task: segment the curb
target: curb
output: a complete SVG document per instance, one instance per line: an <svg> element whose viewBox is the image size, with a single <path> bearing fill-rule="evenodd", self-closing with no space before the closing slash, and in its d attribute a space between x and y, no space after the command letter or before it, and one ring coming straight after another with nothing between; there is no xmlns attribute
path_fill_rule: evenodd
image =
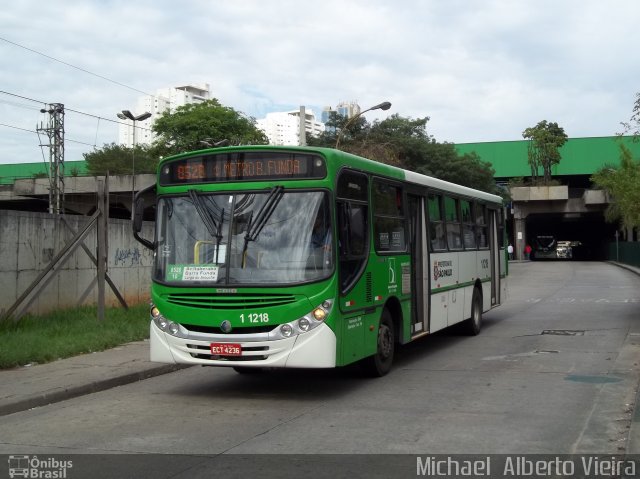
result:
<svg viewBox="0 0 640 479"><path fill-rule="evenodd" d="M127 374L68 388L60 391L40 393L37 393L7 404L0 404L0 416L3 416L63 401L77 397L106 390L115 387L124 385L187 368L193 365L163 365L136 372Z"/></svg>
<svg viewBox="0 0 640 479"><path fill-rule="evenodd" d="M640 432L638 426L638 422L640 422L640 387L636 390L635 397L635 402L631 417L631 421L627 438L625 445L625 454L632 455L640 453ZM629 271L638 275L640 275L640 268L615 261L606 261L608 263Z"/></svg>
<svg viewBox="0 0 640 479"><path fill-rule="evenodd" d="M610 264L614 265L632 272L636 274L640 275L640 268L636 267L632 265L629 265L625 263L622 263L614 261L606 261Z"/></svg>

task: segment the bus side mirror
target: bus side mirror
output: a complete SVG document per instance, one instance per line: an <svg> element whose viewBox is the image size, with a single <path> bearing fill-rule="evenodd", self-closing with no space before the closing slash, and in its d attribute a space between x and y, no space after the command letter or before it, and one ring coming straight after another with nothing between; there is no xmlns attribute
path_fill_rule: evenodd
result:
<svg viewBox="0 0 640 479"><path fill-rule="evenodd" d="M140 191L134 197L132 221L133 236L136 240L149 249L155 249L155 244L139 235L142 229L145 205L142 195L147 192L153 190L155 191L155 185L153 185Z"/></svg>
<svg viewBox="0 0 640 479"><path fill-rule="evenodd" d="M133 225L133 229L135 233L139 233L142 229L142 225L144 212L144 200L145 199L141 198L136 200L134 208Z"/></svg>

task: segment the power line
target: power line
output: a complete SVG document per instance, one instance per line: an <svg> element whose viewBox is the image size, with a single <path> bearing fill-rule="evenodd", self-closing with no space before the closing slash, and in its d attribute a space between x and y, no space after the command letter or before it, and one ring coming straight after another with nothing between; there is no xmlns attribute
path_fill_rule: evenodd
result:
<svg viewBox="0 0 640 479"><path fill-rule="evenodd" d="M37 133L37 131L23 128L15 126L2 123L0 123L0 127L1 126L14 129L19 130L30 133ZM65 141L76 143L88 146L94 147L97 145L67 138L65 138Z"/></svg>
<svg viewBox="0 0 640 479"><path fill-rule="evenodd" d="M35 106L29 106L27 105L5 100L0 100L0 103L14 107L21 108L29 110L34 110L38 112L39 108Z"/></svg>
<svg viewBox="0 0 640 479"><path fill-rule="evenodd" d="M40 101L38 100L12 93L6 91L0 90L0 93L8 95L26 100L38 103L46 104L47 102Z"/></svg>
<svg viewBox="0 0 640 479"><path fill-rule="evenodd" d="M65 111L68 111L79 114L102 120L121 125L129 126L128 123L115 120L84 112L69 108L65 106ZM13 93L1 90L0 89L0 94L3 94L19 98L41 104L46 105L50 103L39 100L23 96ZM142 130L152 131L152 129L136 125L136 128Z"/></svg>
<svg viewBox="0 0 640 479"><path fill-rule="evenodd" d="M20 130L31 133L36 133L36 131L34 130L30 130L23 128L15 126L2 123L0 123L0 126L2 126L14 129Z"/></svg>
<svg viewBox="0 0 640 479"><path fill-rule="evenodd" d="M84 112L79 111L69 108L65 107L65 111L68 111L79 114L102 120L121 125L129 126L129 123L118 121ZM152 131L152 129L136 125L136 129L143 130Z"/></svg>
<svg viewBox="0 0 640 479"><path fill-rule="evenodd" d="M84 145L93 147L97 146L95 144L91 144L84 142L67 138L65 138L65 142L66 141L70 142Z"/></svg>
<svg viewBox="0 0 640 479"><path fill-rule="evenodd" d="M60 63L83 72L115 84L123 87L147 95L151 95L148 93L143 91L106 77L76 66L53 57L33 49L27 47L4 38L0 36L0 40L1 40L18 47L24 49Z"/></svg>

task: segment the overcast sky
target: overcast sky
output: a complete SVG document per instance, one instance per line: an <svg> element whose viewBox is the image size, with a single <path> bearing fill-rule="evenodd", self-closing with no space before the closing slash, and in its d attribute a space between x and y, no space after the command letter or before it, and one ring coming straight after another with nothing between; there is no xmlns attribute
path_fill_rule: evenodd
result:
<svg viewBox="0 0 640 479"><path fill-rule="evenodd" d="M542 120L557 122L570 137L609 136L621 131L620 122L629 120L636 92L640 91L640 59L636 51L640 41L640 2L633 0L548 0L524 1L502 0L225 0L139 1L121 0L16 0L5 2L0 12L0 163L36 162L44 160L35 126L47 118L39 111L44 102L65 104L66 161L82 160L82 153L118 140L115 114L122 109L135 110L138 98L159 88L209 82L212 94L221 103L259 119L269 112L296 109L303 104L319 116L323 106L354 100L365 108L386 100L394 105L389 111L367 113L369 121L392 114L415 118L430 117L426 130L438 140L458 143L521 140L522 131Z"/></svg>

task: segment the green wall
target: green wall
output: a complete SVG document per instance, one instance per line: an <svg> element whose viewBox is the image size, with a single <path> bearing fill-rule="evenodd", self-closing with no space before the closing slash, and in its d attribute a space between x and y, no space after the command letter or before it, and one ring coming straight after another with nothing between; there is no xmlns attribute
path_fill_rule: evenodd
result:
<svg viewBox="0 0 640 479"><path fill-rule="evenodd" d="M634 158L640 158L640 142L634 142L632 136L612 137L572 138L561 148L562 161L552 169L553 175L590 175L606 164L619 164L619 142L623 142L625 146L632 151ZM456 144L455 149L462 154L475 151L483 160L491 163L496 172L495 178L526 177L531 175L527 157L527 150L528 140L515 141L472 143ZM48 163L43 162L38 163L6 164L0 166L0 184L12 184L15 179L30 178L37 174L45 174L48 170ZM75 169L79 175L86 175L86 165L84 161L66 161L65 166L65 175L70 176Z"/></svg>
<svg viewBox="0 0 640 479"><path fill-rule="evenodd" d="M0 164L0 184L13 184L16 179L32 178L38 175L48 174L49 164L44 162L30 163L4 164ZM75 170L79 176L87 175L86 165L85 161L67 161L65 164L65 176L72 176Z"/></svg>
<svg viewBox="0 0 640 479"><path fill-rule="evenodd" d="M622 137L614 136L612 137L580 138L569 139L560 150L562 157L560 164L553 167L552 171L553 175L590 175L606 164L619 164L619 141L632 151L634 158L640 158L640 142L633 142L633 137L629 136ZM528 164L527 151L528 140L495 142L456 144L456 150L462 154L475 151L483 160L491 163L496 172L494 176L498 178L509 177L531 176L531 171Z"/></svg>

